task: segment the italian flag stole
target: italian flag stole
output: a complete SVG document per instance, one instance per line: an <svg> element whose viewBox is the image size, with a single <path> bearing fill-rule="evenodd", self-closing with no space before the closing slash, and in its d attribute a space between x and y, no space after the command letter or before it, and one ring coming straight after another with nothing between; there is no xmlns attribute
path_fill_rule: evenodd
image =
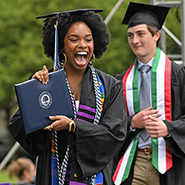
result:
<svg viewBox="0 0 185 185"><path fill-rule="evenodd" d="M171 62L168 57L164 54L165 53L158 48L157 47L151 71L151 89L152 105L153 109L158 109L162 114L161 119L170 121L172 120L171 109ZM127 70L122 80L123 84L123 91L126 103L127 115L130 116L134 115L140 111L139 97L138 86L138 74L137 59L134 64ZM159 173L163 174L172 167L172 153L167 146L163 138L163 137L152 139L152 163L155 168L159 171ZM128 178L135 153L138 143L140 132L131 142L122 158L120 160L113 176L113 181L116 185L120 185L124 180Z"/></svg>

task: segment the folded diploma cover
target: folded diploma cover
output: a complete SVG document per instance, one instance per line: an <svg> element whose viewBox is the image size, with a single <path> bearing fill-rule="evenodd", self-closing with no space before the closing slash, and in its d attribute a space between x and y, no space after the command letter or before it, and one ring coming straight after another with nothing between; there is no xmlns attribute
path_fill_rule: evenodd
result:
<svg viewBox="0 0 185 185"><path fill-rule="evenodd" d="M70 96L68 89L64 71L65 70L61 69L54 72L49 73L49 82L46 84L42 84L37 78L33 79L14 85L21 114L22 116L26 134L42 129L47 126L53 122L49 119L49 116L62 115L72 118L73 117L73 113Z"/></svg>

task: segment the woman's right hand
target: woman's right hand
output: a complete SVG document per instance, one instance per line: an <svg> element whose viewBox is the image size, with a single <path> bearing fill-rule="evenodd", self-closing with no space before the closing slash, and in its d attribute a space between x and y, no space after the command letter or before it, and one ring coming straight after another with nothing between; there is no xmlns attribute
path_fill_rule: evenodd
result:
<svg viewBox="0 0 185 185"><path fill-rule="evenodd" d="M44 84L48 84L47 83L49 80L48 70L46 66L44 64L43 68L44 69L36 72L35 73L32 77L33 78L31 79L36 78L41 82Z"/></svg>
<svg viewBox="0 0 185 185"><path fill-rule="evenodd" d="M44 128L45 130L49 130L54 129L56 131L65 130L69 130L69 125L72 121L73 123L73 120L65 116L59 115L55 115L57 116L49 116L49 119L53 121L52 124Z"/></svg>

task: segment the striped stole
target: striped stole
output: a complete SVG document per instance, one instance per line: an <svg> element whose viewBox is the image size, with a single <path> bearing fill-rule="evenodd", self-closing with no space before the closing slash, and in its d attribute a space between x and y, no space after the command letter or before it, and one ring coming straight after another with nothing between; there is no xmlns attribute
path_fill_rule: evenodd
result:
<svg viewBox="0 0 185 185"><path fill-rule="evenodd" d="M170 121L172 120L171 109L171 62L168 58L164 53L164 52L157 48L153 64L151 71L151 79L152 103L153 109L158 109L162 114L161 119ZM122 80L123 84L123 91L126 102L127 115L130 116L134 115L140 111L139 101L138 84L138 74L137 59L134 64L128 69L124 76ZM158 138L152 139L152 163L155 168L159 171L159 173L163 174L172 167L172 153L167 146L162 136ZM120 185L124 180L128 178L138 142L140 133L138 133L136 137L132 140L125 153L120 160L113 176L113 181L116 185Z"/></svg>
<svg viewBox="0 0 185 185"><path fill-rule="evenodd" d="M94 121L96 110L96 109L86 105L79 104L79 107L77 115L77 120L80 120L86 122L93 123ZM101 114L103 110L103 106L105 98L105 92L104 87L98 75L97 76L98 82L100 90L101 98Z"/></svg>
<svg viewBox="0 0 185 185"><path fill-rule="evenodd" d="M95 108L90 107L86 105L79 104L79 107L77 115L77 120L82 120L80 121L88 122L93 124L95 116L96 110ZM97 75L97 78L100 90L101 102L101 114L103 110L103 106L105 98L105 90L103 84L100 79L98 75L99 74L95 74ZM98 185L103 185L103 173L100 171L99 173L95 175L95 184ZM85 185L82 183L78 183L78 185ZM92 179L90 179L90 184L92 184Z"/></svg>
<svg viewBox="0 0 185 185"><path fill-rule="evenodd" d="M52 130L51 149L51 173L52 177L51 179L52 183L50 184L54 185L58 185L59 183L58 173L57 166L57 160L56 155L58 155L56 149L55 150L55 145L57 142L54 135L54 131ZM82 120L80 121L88 122L93 124L94 122L96 111L96 109L86 105L79 104L79 107L77 115L77 120ZM103 106L105 98L105 90L103 84L100 79L97 73L96 74L96 75L100 91L101 103L101 114L103 110ZM70 171L71 163L68 163L67 166L67 172L65 178L65 182L67 182L71 185L86 185L83 183L71 181L70 180ZM95 175L95 180L97 185L102 185L103 183L103 174L104 173L100 172L99 173ZM61 166L60 163L59 165Z"/></svg>
<svg viewBox="0 0 185 185"><path fill-rule="evenodd" d="M51 137L51 177L52 175L51 180L51 185L55 185L59 184L58 174L57 161L57 156L55 155L57 155L55 147L55 141L56 143L55 138L54 130L52 130Z"/></svg>

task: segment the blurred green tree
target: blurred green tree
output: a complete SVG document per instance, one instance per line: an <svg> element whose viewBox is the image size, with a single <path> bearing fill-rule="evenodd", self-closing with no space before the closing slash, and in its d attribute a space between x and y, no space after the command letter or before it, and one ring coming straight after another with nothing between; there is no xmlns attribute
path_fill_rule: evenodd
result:
<svg viewBox="0 0 185 185"><path fill-rule="evenodd" d="M96 0L80 0L76 1L72 0L57 0L53 1L47 0L16 0L16 2L13 0L1 0L0 3L0 113L4 112L4 117L0 114L0 121L4 119L7 123L17 107L17 102L15 97L14 84L27 80L29 76L37 70L41 69L45 63L49 69L53 66L53 62L44 55L42 45L41 28L43 25L43 20L36 20L35 17L41 15L55 12L59 12L73 9L84 8L101 8L105 10L101 14L104 20L117 2L117 0L108 0L104 1ZM135 57L130 48L127 41L127 27L121 23L127 7L130 1L129 0L125 0L118 9L109 23L108 27L111 33L111 42L108 49L102 58L98 60L96 60L95 67L100 69L112 75L119 73L127 69L133 62ZM180 22L176 19L177 11L180 14L177 10L171 10L166 22L179 38L180 40L180 33L181 29ZM177 53L180 51L178 46L167 36L167 49ZM150 0L142 0L143 3L150 3ZM140 0L135 0L135 2L141 2Z"/></svg>

